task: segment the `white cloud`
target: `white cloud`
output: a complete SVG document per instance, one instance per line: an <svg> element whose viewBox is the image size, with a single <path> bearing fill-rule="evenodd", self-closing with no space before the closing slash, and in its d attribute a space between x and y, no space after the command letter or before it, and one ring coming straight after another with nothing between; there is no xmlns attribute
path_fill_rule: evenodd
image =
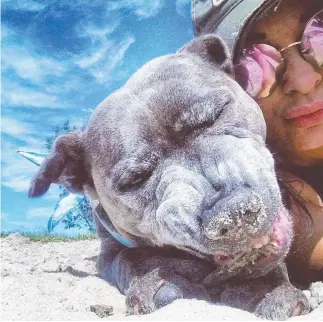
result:
<svg viewBox="0 0 323 322"><path fill-rule="evenodd" d="M28 191L30 186L31 178L27 177L24 175L18 176L20 175L10 176L12 177L3 175L5 176L3 176L2 184L7 187L15 191L16 192L27 192Z"/></svg>
<svg viewBox="0 0 323 322"><path fill-rule="evenodd" d="M94 26L92 23L88 24L81 23L77 28L80 37L90 38L93 45L89 48L88 55L84 55L80 58L76 59L75 63L83 69L87 69L87 68L99 63L110 58L107 54L109 50L109 47L112 47L112 41L107 38L113 30L114 31L119 24L119 21L115 21L104 27Z"/></svg>
<svg viewBox="0 0 323 322"><path fill-rule="evenodd" d="M48 107L55 108L62 107L61 100L51 92L47 93L47 83L53 83L53 79L60 79L65 76L67 69L67 64L47 57L43 57L33 51L33 45L25 40L23 44L17 43L16 38L22 37L5 25L2 37L2 101L3 105L42 107ZM25 80L34 85L22 85L22 80ZM18 76L13 77L13 73Z"/></svg>
<svg viewBox="0 0 323 322"><path fill-rule="evenodd" d="M49 189L43 197L44 199L49 200L54 200L58 201L59 199L60 190L58 185L54 184L52 184ZM53 210L54 209L50 210L53 211Z"/></svg>
<svg viewBox="0 0 323 322"><path fill-rule="evenodd" d="M100 8L103 10L105 9L107 14L108 14L114 11L127 10L131 11L140 19L146 19L157 15L163 7L165 1L163 0L109 0L104 1L100 0L75 0L71 1L66 1L66 5L68 5L71 9L69 10L81 10L85 11L89 8Z"/></svg>
<svg viewBox="0 0 323 322"><path fill-rule="evenodd" d="M75 65L67 60L63 61L59 61L49 57L45 57L35 52L33 44L25 39L23 43L17 43L17 39L21 36L7 26L4 26L4 32L2 35L2 71L3 75L2 82L2 95L3 103L8 105L17 106L47 107L54 108L63 107L62 94L67 93L71 88L74 89L81 85L78 78L77 82L74 69ZM23 81L27 81L28 85L23 85Z"/></svg>
<svg viewBox="0 0 323 322"><path fill-rule="evenodd" d="M15 32L7 26L4 23L1 27L1 40L3 41L10 38L10 37L14 37L15 36Z"/></svg>
<svg viewBox="0 0 323 322"><path fill-rule="evenodd" d="M21 139L24 143L23 145L17 148L17 149L21 150L28 151L43 153L47 153L46 149L45 148L45 143L46 143L44 138L39 138L35 137L36 133L37 135L39 134L36 129L32 129L29 135L24 137L20 137L20 141Z"/></svg>
<svg viewBox="0 0 323 322"><path fill-rule="evenodd" d="M13 106L22 106L43 107L60 107L60 105L57 100L57 97L40 92L32 90L20 89L20 92L16 92L6 93L5 96L7 100L8 103Z"/></svg>
<svg viewBox="0 0 323 322"><path fill-rule="evenodd" d="M163 7L164 5L164 1L162 0L149 0L151 1L143 0L114 0L110 1L107 1L106 6L107 4L107 10L110 11L120 10L125 9L132 10L136 16L140 19L146 19L157 15Z"/></svg>
<svg viewBox="0 0 323 322"><path fill-rule="evenodd" d="M26 43L23 45L17 44L12 40L12 36L4 37L4 41L2 47L2 67L3 71L14 71L17 75L23 79L29 80L35 83L43 82L46 78L52 76L59 77L66 72L66 68L63 63L50 58L42 57L33 52L30 46Z"/></svg>
<svg viewBox="0 0 323 322"><path fill-rule="evenodd" d="M39 91L31 88L12 88L8 91L4 91L4 102L13 106L60 107L60 98L71 89L86 87L79 78L70 75L78 75L78 67L87 73L91 74L99 84L105 83L109 80L114 69L122 63L126 51L135 40L131 35L124 36L122 40L117 41L112 39L112 34L121 24L121 16L115 15L111 16L111 12L126 9L132 10L139 18L146 18L157 14L163 5L163 0L145 1L141 0L137 1L133 0L108 1L104 3L97 1L90 2L82 0L76 0L67 4L73 9L84 10L90 7L101 6L105 16L110 19L102 25L102 23L91 19L86 19L82 21L75 27L78 37L85 38L89 43L88 50L80 55L60 60L42 56L34 49L34 44L26 38L23 43L16 42L21 36L7 26L4 26L2 53L2 69L5 76L13 72L21 79L26 80L39 87ZM59 98L51 94L58 94ZM4 79L4 87L6 84L6 79Z"/></svg>
<svg viewBox="0 0 323 322"><path fill-rule="evenodd" d="M76 62L81 68L85 69L101 61L105 58L106 58L107 49L105 48L101 48L100 50L95 52L87 57L84 57L80 59L77 61Z"/></svg>
<svg viewBox="0 0 323 322"><path fill-rule="evenodd" d="M76 27L76 31L77 31L79 36L84 37L91 37L92 42L96 40L94 39L105 37L109 35L116 30L119 26L121 22L119 18L114 17L112 21L110 17L110 20L103 26L99 26L97 25L93 22L83 21Z"/></svg>
<svg viewBox="0 0 323 322"><path fill-rule="evenodd" d="M134 37L130 36L125 36L123 40L119 42L111 39L111 33L119 26L120 22L118 19L110 22L104 27L99 27L91 23L89 24L82 24L77 28L80 36L83 37L90 38L93 45L89 48L88 55L83 55L75 60L75 63L81 68L92 74L98 83L102 84L108 81L113 70L122 63L125 54L128 49L135 41Z"/></svg>
<svg viewBox="0 0 323 322"><path fill-rule="evenodd" d="M8 219L10 217L9 213L1 211L0 214L1 219L3 220L4 219Z"/></svg>
<svg viewBox="0 0 323 322"><path fill-rule="evenodd" d="M82 9L85 10L90 7L95 7L106 6L107 11L115 11L124 9L133 11L136 16L141 19L145 19L157 15L164 5L164 0L111 0L105 1L105 3L100 0L75 0L71 1L67 1L66 5L68 5L72 8ZM53 2L48 1L22 0L2 0L2 5L3 9L17 10L22 11L38 12L42 10Z"/></svg>
<svg viewBox="0 0 323 322"><path fill-rule="evenodd" d="M52 214L53 210L52 208L42 207L38 207L40 208L33 208L27 211L26 216L27 219L43 217L48 218Z"/></svg>
<svg viewBox="0 0 323 322"><path fill-rule="evenodd" d="M35 228L35 222L21 221L11 221L7 220L6 225L6 226L10 225L11 226L15 226L12 228L6 230L8 231L19 230L25 231L26 229L30 230L34 230Z"/></svg>
<svg viewBox="0 0 323 322"><path fill-rule="evenodd" d="M57 96L49 94L40 90L33 89L26 86L23 86L18 83L16 83L5 81L3 82L2 97L2 105L9 105L19 107L27 106L36 107L60 108L64 106L59 100Z"/></svg>
<svg viewBox="0 0 323 322"><path fill-rule="evenodd" d="M82 108L81 111L87 113L92 113L93 112L95 108Z"/></svg>
<svg viewBox="0 0 323 322"><path fill-rule="evenodd" d="M57 97L43 93L38 91L26 89L21 87L18 92L6 92L3 96L4 103L9 105L16 106L20 106L43 107L51 107L55 108L62 107L60 103L58 102Z"/></svg>
<svg viewBox="0 0 323 322"><path fill-rule="evenodd" d="M37 12L40 11L45 8L48 4L44 1L38 2L39 1L27 0L2 0L2 9L18 10L25 11Z"/></svg>
<svg viewBox="0 0 323 322"><path fill-rule="evenodd" d="M32 130L29 124L19 121L17 119L10 117L6 116L2 116L1 121L1 132L11 136L17 138L21 139L23 136L28 135L32 132Z"/></svg>
<svg viewBox="0 0 323 322"><path fill-rule="evenodd" d="M179 15L184 16L186 13L185 8L186 10L186 6L189 6L191 2L191 0L176 0L176 10Z"/></svg>
<svg viewBox="0 0 323 322"><path fill-rule="evenodd" d="M98 51L87 57L82 58L75 62L81 67L88 70L96 80L98 83L102 84L106 82L110 79L112 72L116 67L122 63L125 54L128 49L136 40L132 37L128 37L121 42L117 44L112 42L103 42ZM106 58L109 57L109 59Z"/></svg>
<svg viewBox="0 0 323 322"><path fill-rule="evenodd" d="M67 77L62 78L61 80L53 83L47 84L44 86L44 90L45 90L47 94L63 97L68 93L75 92L78 94L78 97L81 97L87 94L91 91L91 88L89 88L88 84L83 83L82 79L81 78L75 70L73 65L73 67L69 68Z"/></svg>

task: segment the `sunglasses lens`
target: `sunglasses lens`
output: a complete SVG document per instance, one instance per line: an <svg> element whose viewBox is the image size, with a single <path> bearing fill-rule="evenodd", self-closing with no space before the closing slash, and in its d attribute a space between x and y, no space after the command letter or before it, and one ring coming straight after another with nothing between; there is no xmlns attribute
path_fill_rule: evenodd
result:
<svg viewBox="0 0 323 322"><path fill-rule="evenodd" d="M282 59L281 55L274 47L264 44L256 44L242 54L239 63L235 67L236 80L249 95L254 98L262 98L267 97L276 81L276 70Z"/></svg>
<svg viewBox="0 0 323 322"><path fill-rule="evenodd" d="M323 10L319 11L308 23L304 31L302 39L302 52L305 58L311 63L320 68L323 68Z"/></svg>
<svg viewBox="0 0 323 322"><path fill-rule="evenodd" d="M252 97L256 97L260 91L262 86L263 79L263 75L261 67L257 63L251 56L247 55L241 58L238 64L234 66L236 80L245 91Z"/></svg>

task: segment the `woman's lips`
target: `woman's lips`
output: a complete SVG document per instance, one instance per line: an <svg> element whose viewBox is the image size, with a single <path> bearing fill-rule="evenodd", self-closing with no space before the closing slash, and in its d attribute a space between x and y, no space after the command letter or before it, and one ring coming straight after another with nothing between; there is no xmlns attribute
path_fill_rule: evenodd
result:
<svg viewBox="0 0 323 322"><path fill-rule="evenodd" d="M310 105L301 105L291 110L286 112L284 118L291 124L296 127L311 127L323 123L323 102L317 102Z"/></svg>

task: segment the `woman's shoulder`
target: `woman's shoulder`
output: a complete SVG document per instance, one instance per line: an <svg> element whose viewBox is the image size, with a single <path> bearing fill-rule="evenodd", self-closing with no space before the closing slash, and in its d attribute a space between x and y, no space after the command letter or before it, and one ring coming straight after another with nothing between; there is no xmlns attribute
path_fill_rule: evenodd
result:
<svg viewBox="0 0 323 322"><path fill-rule="evenodd" d="M280 179L284 181L285 185L287 185L291 188L292 188L295 193L296 194L302 198L306 203L310 203L316 206L323 207L323 203L322 199L319 194L312 186L302 179L296 175L286 171L282 172L280 172L279 175Z"/></svg>

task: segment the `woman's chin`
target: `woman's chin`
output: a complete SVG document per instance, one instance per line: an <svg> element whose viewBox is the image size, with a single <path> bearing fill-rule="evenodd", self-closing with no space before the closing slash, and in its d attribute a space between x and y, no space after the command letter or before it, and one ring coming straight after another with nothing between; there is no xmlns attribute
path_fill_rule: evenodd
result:
<svg viewBox="0 0 323 322"><path fill-rule="evenodd" d="M292 149L302 156L305 154L311 154L316 155L319 153L321 154L321 158L323 158L323 120L321 124L303 129L299 133L295 133L292 137L293 142L291 142Z"/></svg>
<svg viewBox="0 0 323 322"><path fill-rule="evenodd" d="M308 134L302 136L294 137L293 140L286 140L283 145L283 146L278 148L281 152L284 158L288 163L293 164L297 166L313 166L319 164L323 164L323 125L321 125L319 129L307 129Z"/></svg>

